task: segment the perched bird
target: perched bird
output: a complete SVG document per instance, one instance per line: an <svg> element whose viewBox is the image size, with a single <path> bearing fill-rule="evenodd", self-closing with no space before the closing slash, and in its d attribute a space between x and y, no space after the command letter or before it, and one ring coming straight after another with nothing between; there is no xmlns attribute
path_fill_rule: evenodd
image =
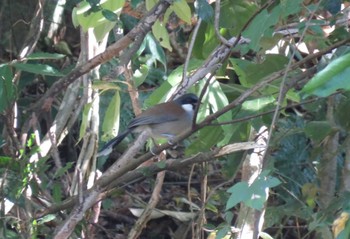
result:
<svg viewBox="0 0 350 239"><path fill-rule="evenodd" d="M115 137L104 146L98 154L98 156L107 155L111 152L113 147L119 144L130 132L142 132L147 130L152 138L165 138L170 141L183 132L191 128L193 119L195 106L198 102L198 97L194 94L188 93L174 100L156 105L146 110L132 120L129 124L127 130Z"/></svg>

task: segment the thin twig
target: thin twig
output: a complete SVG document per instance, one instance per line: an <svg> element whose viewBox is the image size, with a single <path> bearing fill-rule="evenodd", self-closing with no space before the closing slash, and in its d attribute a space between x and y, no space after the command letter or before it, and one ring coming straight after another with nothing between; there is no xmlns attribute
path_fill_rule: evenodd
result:
<svg viewBox="0 0 350 239"><path fill-rule="evenodd" d="M188 67L193 50L194 44L196 40L197 34L198 36L198 31L200 27L202 20L203 19L199 18L193 32L191 40L189 45L188 50L185 61L183 71L182 81L178 88L179 89L182 87L183 88L185 88L188 83L188 77L187 75ZM180 91L176 89L175 93L177 93Z"/></svg>
<svg viewBox="0 0 350 239"><path fill-rule="evenodd" d="M216 0L215 3L215 9L214 26L216 35L221 42L223 44L229 47L231 47L233 46L229 44L231 43L221 35L219 29L220 12L220 8L221 0Z"/></svg>
<svg viewBox="0 0 350 239"><path fill-rule="evenodd" d="M280 110L279 110L283 102L286 93L285 84L289 70L290 69L292 65L292 61L297 50L297 48L294 48L290 57L290 59L286 68L286 70L283 76L282 81L280 85L279 95L278 96L277 103L269 131L266 144L267 145L267 149L263 151L263 162L264 168L266 164L267 166L266 158L268 151L270 141L277 121L279 117ZM314 16L316 12L316 10L320 5L321 1L319 1L316 8L315 9L310 15L307 21L308 22L310 22ZM308 24L305 24L305 27L301 35L301 37L300 42L303 39L308 29L309 29Z"/></svg>

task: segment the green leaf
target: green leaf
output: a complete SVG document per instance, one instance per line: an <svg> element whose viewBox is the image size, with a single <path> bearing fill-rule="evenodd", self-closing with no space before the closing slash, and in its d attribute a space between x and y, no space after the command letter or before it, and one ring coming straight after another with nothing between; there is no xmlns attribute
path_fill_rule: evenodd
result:
<svg viewBox="0 0 350 239"><path fill-rule="evenodd" d="M91 108L92 106L92 102L85 104L84 107L82 117L82 122L80 127L79 138L78 142L79 141L83 138L86 133L87 125L89 121L89 117Z"/></svg>
<svg viewBox="0 0 350 239"><path fill-rule="evenodd" d="M207 95L208 99L206 99L210 106L211 112L216 112L224 107L229 104L229 102L226 96L222 90L220 85L218 81L215 81L209 85L208 89L208 93ZM230 140L232 136L232 134L228 134L226 133L222 135L220 139L216 139L216 143L218 146L222 146L227 144ZM232 113L233 112L229 111L217 118L218 123L230 121L232 120ZM223 132L234 132L234 127L231 123L227 125L222 125L221 127ZM210 138L206 138L204 139L208 139Z"/></svg>
<svg viewBox="0 0 350 239"><path fill-rule="evenodd" d="M249 199L251 195L248 189L249 187L248 183L246 182L241 182L237 183L226 191L229 192L231 194L226 204L226 206L225 210L228 210L232 208L238 204L239 203L245 201Z"/></svg>
<svg viewBox="0 0 350 239"><path fill-rule="evenodd" d="M147 34L144 41L146 44L146 46L149 50L151 52L152 58L154 58L163 64L164 68L167 69L167 65L165 53L163 49L160 45L154 38L151 34Z"/></svg>
<svg viewBox="0 0 350 239"><path fill-rule="evenodd" d="M203 22L200 27L198 31L198 35L195 42L193 52L196 58L203 59L207 58L218 45L220 41L219 40L216 35L214 25L209 23Z"/></svg>
<svg viewBox="0 0 350 239"><path fill-rule="evenodd" d="M64 175L64 174L68 172L68 170L72 168L74 164L74 162L69 162L63 167L58 169L55 173L54 178L59 178Z"/></svg>
<svg viewBox="0 0 350 239"><path fill-rule="evenodd" d="M115 18L111 16L111 12L112 13L118 16L120 15L123 5L124 7L125 0L104 0L97 10L93 8L88 2L84 1L80 3L78 7L74 8L72 12L72 17L74 25L76 26L80 25L85 33L89 28L94 28L98 26L107 24L112 22L104 16L103 12L108 15L107 17ZM113 21L114 25L117 22Z"/></svg>
<svg viewBox="0 0 350 239"><path fill-rule="evenodd" d="M246 38L250 39L249 47L254 51L258 51L260 46L259 44L260 40L263 36L272 36L273 31L271 27L276 25L279 19L279 12L275 11L275 8L271 13L271 14L265 9L257 15L251 23L249 27L244 31L242 35Z"/></svg>
<svg viewBox="0 0 350 239"><path fill-rule="evenodd" d="M111 100L110 104L108 105L102 126L102 130L104 133L109 132L107 133L112 132L112 136L113 136L117 135L119 130L120 116L120 107L121 103L120 98L120 94L117 90Z"/></svg>
<svg viewBox="0 0 350 239"><path fill-rule="evenodd" d="M196 12L201 19L207 22L209 22L211 18L214 14L213 8L210 5L206 0L197 0L197 5Z"/></svg>
<svg viewBox="0 0 350 239"><path fill-rule="evenodd" d="M143 84L147 77L149 70L148 66L146 65L142 65L138 68L140 69L135 70L133 77L134 83L135 81L135 86L136 88Z"/></svg>
<svg viewBox="0 0 350 239"><path fill-rule="evenodd" d="M281 1L277 7L278 11L279 9L281 13L281 16L285 18L286 17L290 16L290 15L299 13L301 9L303 0L296 0L292 1Z"/></svg>
<svg viewBox="0 0 350 239"><path fill-rule="evenodd" d="M61 77L65 75L65 74L62 73L55 68L49 65L41 64L20 63L19 63L15 63L11 65L15 67L19 70L20 70L36 74L44 75Z"/></svg>
<svg viewBox="0 0 350 239"><path fill-rule="evenodd" d="M270 171L264 171L260 173L260 174L254 181L250 187L249 190L251 192L251 196L250 199L245 202L246 205L252 208L257 210L261 210L263 208L267 198L267 193L268 189L277 186L281 183L277 178L267 175Z"/></svg>
<svg viewBox="0 0 350 239"><path fill-rule="evenodd" d="M52 195L52 196L54 200L54 202L59 203L57 202L61 202L63 197L62 192L62 186L63 186L61 182L56 182L53 184ZM69 163L71 163L70 161Z"/></svg>
<svg viewBox="0 0 350 239"><path fill-rule="evenodd" d="M350 53L338 58L334 60L329 64L322 70L315 75L303 88L300 93L304 99L305 98L311 95L315 95L321 97L327 97L335 92L340 89L350 90L350 86L348 77L350 73Z"/></svg>
<svg viewBox="0 0 350 239"><path fill-rule="evenodd" d="M58 43L54 45L54 48L57 52L62 53L66 55L67 55L71 56L72 54L72 53L69 46L67 42L63 41L62 41L58 42Z"/></svg>
<svg viewBox="0 0 350 239"><path fill-rule="evenodd" d="M131 4L132 8L134 8L135 9L139 3L143 2L143 0L131 0Z"/></svg>
<svg viewBox="0 0 350 239"><path fill-rule="evenodd" d="M286 66L289 60L287 57L279 55L273 54L266 54L264 62L257 64L246 60L236 59L230 58L230 61L238 75L240 81L243 86L250 87L254 85L260 81L264 77L282 69Z"/></svg>
<svg viewBox="0 0 350 239"><path fill-rule="evenodd" d="M102 91L113 90L120 90L120 87L116 84L114 82L110 82L102 81L95 80L93 83L93 89L102 90ZM118 81L118 83L124 83L119 81Z"/></svg>
<svg viewBox="0 0 350 239"><path fill-rule="evenodd" d="M324 138L332 132L332 128L328 121L312 121L310 122L308 122L305 126L305 133L308 137L317 142L321 142Z"/></svg>
<svg viewBox="0 0 350 239"><path fill-rule="evenodd" d="M93 31L97 41L102 41L106 35L107 34L115 27L116 23L114 22L109 21L105 23L100 25L96 26Z"/></svg>
<svg viewBox="0 0 350 239"><path fill-rule="evenodd" d="M190 145L187 148L186 146L185 155L192 155L201 152L209 151L211 147L215 145L219 141L221 140L224 135L223 133L224 133L221 127L219 126L213 126L211 127L206 127L200 130L198 134L198 138L196 140L192 141Z"/></svg>
<svg viewBox="0 0 350 239"><path fill-rule="evenodd" d="M156 0L147 0L145 1L146 5L146 8L148 11L152 9L158 1Z"/></svg>
<svg viewBox="0 0 350 239"><path fill-rule="evenodd" d="M26 59L29 60L43 60L41 59L47 60L51 59L54 60L61 59L65 57L65 55L64 54L52 53L43 52L39 52L37 53L33 53L27 56Z"/></svg>
<svg viewBox="0 0 350 239"><path fill-rule="evenodd" d="M219 211L216 205L213 204L209 202L208 201L205 205L205 207L206 209L211 211L215 213L218 213Z"/></svg>
<svg viewBox="0 0 350 239"><path fill-rule="evenodd" d="M55 214L49 214L43 217L38 219L38 225L42 225L42 224L55 220L57 218Z"/></svg>
<svg viewBox="0 0 350 239"><path fill-rule="evenodd" d="M226 239L230 238L231 231L231 227L229 225L225 225L225 226L217 231L215 239Z"/></svg>
<svg viewBox="0 0 350 239"><path fill-rule="evenodd" d="M231 195L228 200L226 206L226 210L230 209L236 205L241 202L245 203L248 206L255 209L260 210L262 209L266 200L267 195L266 194L266 190L273 187L277 186L282 182L276 178L268 175L270 171L266 170L266 171L261 172L259 176L255 179L253 183L249 186L247 182L241 182L234 185L234 186L227 190Z"/></svg>
<svg viewBox="0 0 350 239"><path fill-rule="evenodd" d="M87 0L87 1L90 5L91 7L98 6L96 5L100 4L100 0Z"/></svg>
<svg viewBox="0 0 350 239"><path fill-rule="evenodd" d="M12 81L13 77L13 75L10 66L6 64L2 64L4 65L0 65L0 113L2 113L11 103L16 97L16 89Z"/></svg>
<svg viewBox="0 0 350 239"><path fill-rule="evenodd" d="M257 112L263 109L268 105L275 102L275 98L272 96L265 96L267 97L256 98L258 99L249 100L245 101L242 105L242 109L248 111L256 113Z"/></svg>
<svg viewBox="0 0 350 239"><path fill-rule="evenodd" d="M334 116L337 123L342 129L346 131L350 131L350 125L349 114L348 110L350 105L350 92L347 92L345 95L346 97L340 99L340 102L337 102L337 105Z"/></svg>
<svg viewBox="0 0 350 239"><path fill-rule="evenodd" d="M233 35L237 35L238 33L250 18L257 10L258 9L257 5L245 0L236 0L234 1L222 1L221 3L221 7L220 22L219 20L220 27L225 28L229 28ZM207 4L208 4L207 1L203 1Z"/></svg>
<svg viewBox="0 0 350 239"><path fill-rule="evenodd" d="M191 23L191 10L186 0L178 0L176 1L175 1L171 7L171 8L175 13L178 17L184 21L189 24Z"/></svg>
<svg viewBox="0 0 350 239"><path fill-rule="evenodd" d="M172 47L171 46L168 32L164 24L165 23L162 23L158 20L157 20L152 27L152 32L154 36L158 41L161 45L162 47L166 48L170 51L172 51Z"/></svg>
<svg viewBox="0 0 350 239"><path fill-rule="evenodd" d="M333 15L337 14L339 11L340 13L342 1L340 0L326 0L324 1L323 2L324 6L325 4L325 9L331 13Z"/></svg>
<svg viewBox="0 0 350 239"><path fill-rule="evenodd" d="M103 9L102 11L102 15L108 20L112 22L115 22L119 20L119 18L117 14L116 14L112 11L107 9Z"/></svg>

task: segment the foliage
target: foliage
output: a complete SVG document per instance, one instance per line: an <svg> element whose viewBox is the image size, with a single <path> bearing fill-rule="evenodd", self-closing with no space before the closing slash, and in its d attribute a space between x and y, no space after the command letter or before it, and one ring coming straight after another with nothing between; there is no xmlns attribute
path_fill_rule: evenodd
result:
<svg viewBox="0 0 350 239"><path fill-rule="evenodd" d="M42 29L36 22L53 15L53 11L28 2L30 9L38 8L43 14L33 15L15 8L21 3L7 3L1 6L0 19L3 24L0 43L0 128L0 162L1 214L4 219L0 231L5 238L31 237L36 238L52 235L68 216L73 204L66 204L78 191L90 196L96 186L108 198L101 198L104 217L110 211L127 211L126 216L132 218L132 207L145 208L154 182L153 175L160 170L168 169L175 170L178 174L172 181L184 179L188 182L189 188L165 185L161 193L164 197L159 206L173 212L166 214L174 227L200 216L196 224L201 229L210 229L216 238L231 237L243 206L262 211L266 209L265 222L261 236L265 238L348 238L350 233L348 192L350 187L349 170L349 113L350 98L348 81L350 56L348 22L343 20L349 7L348 1L303 1L299 0L269 1L221 0L220 5L220 16L215 23L216 10L215 2L177 0L168 6L161 17L155 19L138 46L138 37L145 29L138 29L147 14L160 3L154 0L85 0L71 6L66 4L55 35L49 37L49 23ZM165 161L139 169L131 166L120 176L101 187L96 180L119 156L129 150L127 141L120 144L109 159L101 158L96 161L96 153L106 142L127 127L138 101L143 109L165 101L180 88L202 96L197 118L197 130L174 153L171 149L167 157L192 160L199 155L209 157L208 162L190 171L186 168L171 168L172 164ZM252 135L264 126L271 129L263 169L253 182L241 181L240 175L245 173L241 165L251 152L227 154L216 159L215 150L255 139ZM107 236L108 229L114 233L126 234L134 224L110 221L111 215L99 227L105 230L91 229L92 214L86 213L72 233L76 238L93 231L96 237ZM80 57L89 53L82 51L83 37L93 31L97 45L106 42L109 47L102 54L83 64ZM151 232L143 231L145 239L157 231L159 238L169 236L167 230L150 224ZM204 69L208 71L193 84L186 82ZM123 48L107 60L106 56L114 45ZM7 25L6 8L14 12L11 24ZM124 37L131 32L139 30L134 39ZM74 95L76 102L68 104L66 99ZM22 20L33 23L29 28L21 24ZM200 186L191 182L195 176L200 180ZM86 72L88 80L77 82ZM233 44L234 36L244 39ZM74 82L66 80L74 73ZM224 46L230 54L223 56ZM88 64L95 61L99 63L92 67ZM133 40L128 46L121 44ZM65 205L57 209L52 205ZM10 40L16 36L15 45ZM213 60L219 61L211 68ZM36 102L45 102L38 107ZM92 73L97 66L98 72Z"/></svg>

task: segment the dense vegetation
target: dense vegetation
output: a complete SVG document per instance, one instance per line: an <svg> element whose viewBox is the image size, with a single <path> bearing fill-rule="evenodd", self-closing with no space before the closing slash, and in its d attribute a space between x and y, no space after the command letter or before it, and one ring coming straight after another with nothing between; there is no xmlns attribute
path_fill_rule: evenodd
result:
<svg viewBox="0 0 350 239"><path fill-rule="evenodd" d="M347 1L335 0L312 1L304 0L220 0L213 1L159 0L126 0L46 1L3 0L0 6L0 146L1 238L261 238L306 239L350 238L350 193L350 93L350 48L349 19L350 5ZM160 141L154 156L149 152L153 142L135 134L117 146L109 156L97 156L99 149L110 139L126 128L129 121L143 110L185 92L195 93L201 100L192 130L181 135L173 142Z"/></svg>

